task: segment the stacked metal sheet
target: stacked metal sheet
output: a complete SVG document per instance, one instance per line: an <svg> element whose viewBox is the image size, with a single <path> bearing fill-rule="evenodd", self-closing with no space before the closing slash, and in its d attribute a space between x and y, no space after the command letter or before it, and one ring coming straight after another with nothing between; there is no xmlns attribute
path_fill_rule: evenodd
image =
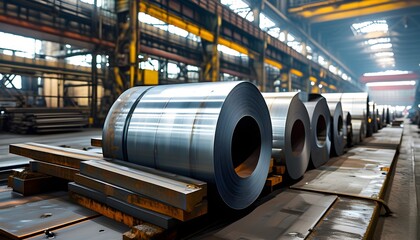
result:
<svg viewBox="0 0 420 240"><path fill-rule="evenodd" d="M4 110L8 118L6 126L9 131L23 134L30 133L40 133L51 132L70 131L79 130L88 125L88 117L86 111L76 109L44 108L8 108Z"/></svg>
<svg viewBox="0 0 420 240"><path fill-rule="evenodd" d="M96 201L107 205L132 216L166 229L176 224L177 220L186 221L197 217L207 213L207 183L189 178L121 161L113 160L103 161L92 160L92 161L81 162L80 173L75 176L75 182L68 185L71 192L85 196Z"/></svg>

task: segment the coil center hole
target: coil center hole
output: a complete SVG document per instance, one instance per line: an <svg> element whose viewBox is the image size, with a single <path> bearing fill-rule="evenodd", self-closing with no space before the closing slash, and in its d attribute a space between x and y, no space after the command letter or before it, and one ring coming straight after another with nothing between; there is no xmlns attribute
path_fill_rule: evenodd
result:
<svg viewBox="0 0 420 240"><path fill-rule="evenodd" d="M255 119L249 116L246 116L240 119L234 130L232 140L232 147L231 154L233 166L237 175L244 178L250 176L255 169L257 165L259 159L261 147L261 135L258 124Z"/></svg>
<svg viewBox="0 0 420 240"><path fill-rule="evenodd" d="M291 148L292 152L294 155L298 155L301 154L305 144L305 130L303 122L299 119L295 121L292 127L291 136Z"/></svg>
<svg viewBox="0 0 420 240"><path fill-rule="evenodd" d="M316 134L317 140L320 145L324 145L326 140L327 127L326 122L326 120L323 115L319 115L317 122L316 130Z"/></svg>
<svg viewBox="0 0 420 240"><path fill-rule="evenodd" d="M340 115L338 119L337 130L339 136L343 135L343 119L341 115Z"/></svg>

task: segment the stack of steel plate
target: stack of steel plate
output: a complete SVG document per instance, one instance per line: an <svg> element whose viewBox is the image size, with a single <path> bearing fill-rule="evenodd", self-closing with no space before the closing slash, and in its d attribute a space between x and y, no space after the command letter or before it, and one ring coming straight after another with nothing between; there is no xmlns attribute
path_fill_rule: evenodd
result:
<svg viewBox="0 0 420 240"><path fill-rule="evenodd" d="M69 191L106 205L134 217L166 229L171 227L180 221L186 221L200 216L207 213L207 183L189 178L126 162L115 160L93 160L82 162L80 166L80 174L76 174L74 182L69 183Z"/></svg>
<svg viewBox="0 0 420 240"><path fill-rule="evenodd" d="M28 133L37 133L52 132L69 131L80 130L80 128L88 126L88 118L85 111L76 109L42 108L7 108L5 111L8 120L6 126L9 131L23 134Z"/></svg>

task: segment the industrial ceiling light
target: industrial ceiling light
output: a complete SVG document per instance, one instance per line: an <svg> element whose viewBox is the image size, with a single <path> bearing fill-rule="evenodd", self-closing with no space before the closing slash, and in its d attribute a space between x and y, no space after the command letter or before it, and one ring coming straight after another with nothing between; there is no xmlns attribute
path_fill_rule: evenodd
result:
<svg viewBox="0 0 420 240"><path fill-rule="evenodd" d="M387 49L392 48L392 43L377 43L379 44L371 45L371 49L373 50L382 49Z"/></svg>
<svg viewBox="0 0 420 240"><path fill-rule="evenodd" d="M416 81L414 80L411 80L407 81L395 81L377 82L372 82L366 83L366 86L371 87L388 86L412 86L416 85Z"/></svg>
<svg viewBox="0 0 420 240"><path fill-rule="evenodd" d="M390 57L394 56L394 53L392 52L378 52L373 54L375 55L373 56L378 57Z"/></svg>
<svg viewBox="0 0 420 240"><path fill-rule="evenodd" d="M364 42L370 45L372 45L380 43L388 43L390 42L390 38L372 38L374 39L370 39Z"/></svg>

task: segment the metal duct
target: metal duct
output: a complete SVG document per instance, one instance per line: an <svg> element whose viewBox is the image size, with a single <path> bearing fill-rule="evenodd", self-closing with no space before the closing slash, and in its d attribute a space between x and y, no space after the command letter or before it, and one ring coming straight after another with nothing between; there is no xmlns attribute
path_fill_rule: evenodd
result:
<svg viewBox="0 0 420 240"><path fill-rule="evenodd" d="M309 116L303 103L299 98L299 94L290 92L291 93L263 93L264 98L270 111L272 126L273 124L273 147L272 156L276 161L286 165L287 172L292 179L297 179L302 177L308 166L310 154L310 137L309 139L310 129Z"/></svg>
<svg viewBox="0 0 420 240"><path fill-rule="evenodd" d="M344 132L345 127L343 118L343 114L341 102L337 102L339 103L329 105L329 109L331 114L332 122L331 126L332 130L331 133L332 137L331 142L332 142L331 151L331 155L334 156L339 156L343 154L344 148Z"/></svg>
<svg viewBox="0 0 420 240"><path fill-rule="evenodd" d="M330 118L331 118L327 103L325 98L319 95L314 99L313 99L308 102L303 102L306 108L310 119L310 129L311 133L310 136L311 146L310 157L312 165L317 168L325 163L329 160L330 148L331 148L330 131Z"/></svg>
<svg viewBox="0 0 420 240"><path fill-rule="evenodd" d="M258 89L252 84L248 82L219 82L217 83L208 83L165 85L150 87L138 87L127 90L117 100L112 107L106 119L103 132L103 149L104 157L116 158L177 174L192 177L213 184L217 190L219 197L230 207L236 209L243 209L253 203L262 190L268 173L272 144L272 132L269 112L262 96Z"/></svg>

